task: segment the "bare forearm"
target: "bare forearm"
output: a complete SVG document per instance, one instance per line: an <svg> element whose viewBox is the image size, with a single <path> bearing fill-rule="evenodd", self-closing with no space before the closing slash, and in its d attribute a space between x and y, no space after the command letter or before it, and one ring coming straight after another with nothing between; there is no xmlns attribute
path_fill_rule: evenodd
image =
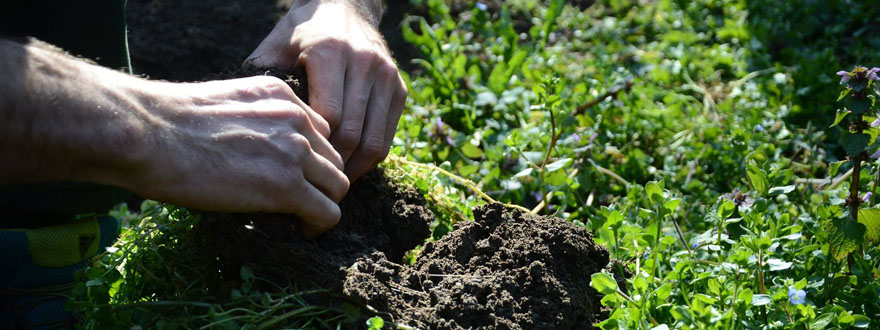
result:
<svg viewBox="0 0 880 330"><path fill-rule="evenodd" d="M0 39L0 94L0 178L0 184L57 181L82 181L118 185L120 176L136 167L150 142L146 134L151 118L141 105L143 101L136 92L129 88L137 78L99 67L49 49L32 40L26 44Z"/></svg>

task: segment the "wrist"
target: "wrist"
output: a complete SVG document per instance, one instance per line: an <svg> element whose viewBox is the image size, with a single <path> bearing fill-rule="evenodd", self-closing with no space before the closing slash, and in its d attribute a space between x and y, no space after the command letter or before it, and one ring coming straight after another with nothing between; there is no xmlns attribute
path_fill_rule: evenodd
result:
<svg viewBox="0 0 880 330"><path fill-rule="evenodd" d="M108 72L116 77L96 78L100 81L112 81L113 85L102 91L103 96L113 105L113 116L107 118L108 122L99 127L103 127L104 142L100 143L101 149L97 153L96 161L103 163L103 166L94 166L93 176L86 180L125 188L137 192L146 184L150 184L149 174L158 166L164 166L158 162L167 136L167 123L160 110L166 101L160 92L162 85L171 83L151 81L115 72ZM164 158L165 163L170 159Z"/></svg>
<svg viewBox="0 0 880 330"><path fill-rule="evenodd" d="M339 5L343 6L351 13L358 18L363 20L374 28L378 28L380 22L382 17L383 8L381 0L295 0L290 9L287 16L291 16L296 17L297 15L290 15L296 12L313 12L321 6L334 5ZM301 22L294 21L293 27Z"/></svg>

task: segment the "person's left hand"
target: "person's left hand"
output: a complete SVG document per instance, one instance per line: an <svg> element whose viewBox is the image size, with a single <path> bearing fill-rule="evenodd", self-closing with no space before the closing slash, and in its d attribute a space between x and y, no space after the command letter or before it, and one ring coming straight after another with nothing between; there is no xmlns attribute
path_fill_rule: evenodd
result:
<svg viewBox="0 0 880 330"><path fill-rule="evenodd" d="M344 173L353 181L374 167L387 156L408 92L382 37L373 25L359 15L356 9L345 3L322 3L316 0L308 1L296 1L290 10L247 59L245 65L289 69L301 65L306 68L309 91L309 105L329 123L332 133L329 141L344 159L345 165Z"/></svg>

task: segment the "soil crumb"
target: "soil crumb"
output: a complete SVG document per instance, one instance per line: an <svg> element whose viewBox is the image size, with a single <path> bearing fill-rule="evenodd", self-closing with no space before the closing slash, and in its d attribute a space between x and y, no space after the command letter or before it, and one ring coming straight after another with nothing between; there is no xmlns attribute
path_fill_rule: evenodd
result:
<svg viewBox="0 0 880 330"><path fill-rule="evenodd" d="M509 210L499 204L489 204L474 210L475 222L457 224L455 230L439 240L424 246L415 265L411 267L395 264L376 254L360 258L348 271L344 285L344 293L394 317L393 321L420 329L586 329L591 328L600 311L596 293L587 285L590 275L603 269L609 262L608 251L593 242L592 235L585 230L561 219L528 215L515 210Z"/></svg>

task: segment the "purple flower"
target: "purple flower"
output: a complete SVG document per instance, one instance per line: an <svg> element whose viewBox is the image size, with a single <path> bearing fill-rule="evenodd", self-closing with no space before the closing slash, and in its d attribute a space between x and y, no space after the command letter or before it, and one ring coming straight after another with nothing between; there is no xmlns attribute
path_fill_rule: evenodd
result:
<svg viewBox="0 0 880 330"><path fill-rule="evenodd" d="M755 130L759 132L764 132L765 130L763 126L759 124L755 126Z"/></svg>
<svg viewBox="0 0 880 330"><path fill-rule="evenodd" d="M555 206L551 204L549 205L548 206L548 211L552 211L551 212L555 209Z"/></svg>
<svg viewBox="0 0 880 330"><path fill-rule="evenodd" d="M486 11L488 8L489 7L485 4L481 2L477 2L475 7L482 11Z"/></svg>
<svg viewBox="0 0 880 330"><path fill-rule="evenodd" d="M572 136L573 141L574 139L575 144L580 144L581 139L579 135L576 133L575 132Z"/></svg>
<svg viewBox="0 0 880 330"><path fill-rule="evenodd" d="M539 203L543 200L543 195L538 191L533 191L532 194L533 198Z"/></svg>
<svg viewBox="0 0 880 330"><path fill-rule="evenodd" d="M880 77L878 77L878 72L880 72L880 68L874 67L868 71L867 76L869 80L877 81L880 80Z"/></svg>
<svg viewBox="0 0 880 330"><path fill-rule="evenodd" d="M790 286L788 292L789 301L793 304L796 305L804 304L806 301L806 292L803 290L796 289L794 286Z"/></svg>
<svg viewBox="0 0 880 330"><path fill-rule="evenodd" d="M643 259L647 260L650 255L651 254L647 251L645 251L642 256Z"/></svg>
<svg viewBox="0 0 880 330"><path fill-rule="evenodd" d="M445 124L440 117L437 117L435 121L435 125L437 126L438 130L442 130L445 126Z"/></svg>
<svg viewBox="0 0 880 330"><path fill-rule="evenodd" d="M598 133L593 133L590 138L588 144L592 144L596 139L598 137Z"/></svg>
<svg viewBox="0 0 880 330"><path fill-rule="evenodd" d="M880 126L880 118L876 119L869 125L872 127L876 127Z"/></svg>
<svg viewBox="0 0 880 330"><path fill-rule="evenodd" d="M880 149L877 150L879 151L877 151L870 156L871 159L880 159Z"/></svg>
<svg viewBox="0 0 880 330"><path fill-rule="evenodd" d="M454 140L453 140L451 136L446 136L446 140L447 144L451 146L455 146Z"/></svg>
<svg viewBox="0 0 880 330"><path fill-rule="evenodd" d="M849 81L851 77L849 73L849 72L841 70L836 73L837 75L841 76L840 84L844 84L848 82Z"/></svg>
<svg viewBox="0 0 880 330"><path fill-rule="evenodd" d="M872 192L868 191L870 192L866 192L861 199L862 201L863 202L868 203L872 196Z"/></svg>
<svg viewBox="0 0 880 330"><path fill-rule="evenodd" d="M699 247L699 244L697 243L693 243L692 245L692 249L695 250Z"/></svg>

